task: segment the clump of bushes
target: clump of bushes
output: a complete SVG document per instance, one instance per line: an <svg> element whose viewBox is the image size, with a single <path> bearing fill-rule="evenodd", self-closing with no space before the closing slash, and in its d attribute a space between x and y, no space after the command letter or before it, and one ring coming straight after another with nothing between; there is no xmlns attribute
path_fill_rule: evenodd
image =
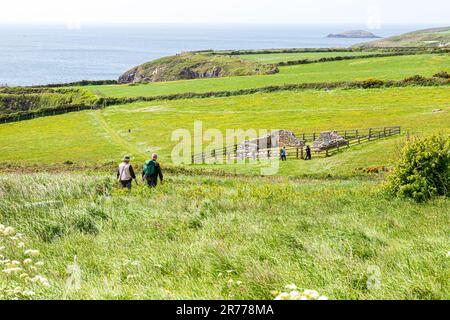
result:
<svg viewBox="0 0 450 320"><path fill-rule="evenodd" d="M411 198L418 202L426 201L435 196L449 196L450 170L449 171L450 159L450 140L444 136L438 135L434 135L424 138L414 138L407 142L402 151L401 156L392 174L389 178L387 189L392 195Z"/></svg>
<svg viewBox="0 0 450 320"><path fill-rule="evenodd" d="M449 73L445 71L440 71L442 72L439 72L433 75L434 78L437 78L450 79L450 75Z"/></svg>

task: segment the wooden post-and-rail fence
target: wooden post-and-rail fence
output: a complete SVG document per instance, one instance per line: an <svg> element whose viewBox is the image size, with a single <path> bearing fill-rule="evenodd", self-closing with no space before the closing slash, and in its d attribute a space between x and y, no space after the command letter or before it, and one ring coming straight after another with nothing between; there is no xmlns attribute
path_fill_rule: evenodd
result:
<svg viewBox="0 0 450 320"><path fill-rule="evenodd" d="M315 157L322 156L326 157L331 156L350 147L368 142L382 139L401 134L401 126L391 126L389 127L343 130L336 130L337 134L343 137L347 142L320 151L314 152ZM191 158L191 164L200 164L204 163L208 160L217 161L220 159L225 160L238 160L238 144L218 149L211 150L208 154L204 153L193 155ZM256 158L261 158L261 154L264 154L264 158L279 157L279 147L273 148L262 148L259 144L259 140L257 140L256 153ZM304 159L305 153L304 148L296 147L286 147L287 158L288 157L299 159ZM295 135L306 143L304 144L312 144L321 134L317 132L313 132L311 133L305 133L297 134ZM267 145L271 145L270 140ZM242 153L246 154L245 149Z"/></svg>

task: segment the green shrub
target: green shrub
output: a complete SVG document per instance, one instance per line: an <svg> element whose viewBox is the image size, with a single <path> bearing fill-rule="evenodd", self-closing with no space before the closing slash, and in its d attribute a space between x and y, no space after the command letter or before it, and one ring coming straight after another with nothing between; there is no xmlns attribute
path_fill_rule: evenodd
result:
<svg viewBox="0 0 450 320"><path fill-rule="evenodd" d="M433 75L433 77L437 78L450 79L450 75L449 73L445 71L440 71L442 72L439 72Z"/></svg>
<svg viewBox="0 0 450 320"><path fill-rule="evenodd" d="M437 135L424 138L414 138L407 143L402 150L402 155L393 172L389 177L389 182L387 187L391 194L397 196L413 198L416 202L423 202L435 196L449 196L449 191L450 173L449 169L450 161L450 146L449 139L443 136Z"/></svg>

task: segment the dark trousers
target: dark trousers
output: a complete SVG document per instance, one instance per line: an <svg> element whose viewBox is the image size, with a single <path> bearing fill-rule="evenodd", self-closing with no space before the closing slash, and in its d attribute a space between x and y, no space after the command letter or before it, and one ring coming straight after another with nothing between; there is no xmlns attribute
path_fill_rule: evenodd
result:
<svg viewBox="0 0 450 320"><path fill-rule="evenodd" d="M149 187L153 188L157 186L158 178L158 176L148 176L150 177L145 177L148 185Z"/></svg>
<svg viewBox="0 0 450 320"><path fill-rule="evenodd" d="M132 184L132 180L128 180L124 181L120 181L122 188L126 188L130 190L131 190Z"/></svg>
<svg viewBox="0 0 450 320"><path fill-rule="evenodd" d="M312 158L311 157L311 153L307 153L305 159L306 160L311 160Z"/></svg>
<svg viewBox="0 0 450 320"><path fill-rule="evenodd" d="M287 159L286 160L286 155L281 155L281 159L282 161L286 161Z"/></svg>

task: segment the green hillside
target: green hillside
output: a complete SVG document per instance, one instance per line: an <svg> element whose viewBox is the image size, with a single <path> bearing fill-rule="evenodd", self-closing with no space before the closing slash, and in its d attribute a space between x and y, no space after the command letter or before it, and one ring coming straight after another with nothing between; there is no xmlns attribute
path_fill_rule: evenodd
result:
<svg viewBox="0 0 450 320"><path fill-rule="evenodd" d="M35 290L37 299L274 299L273 291L279 291L292 282L302 288L314 289L331 299L448 299L450 290L447 250L450 201L439 198L425 205L401 199L389 199L377 190L377 182L365 180L291 180L279 178L258 178L170 175L165 184L152 191L139 186L130 195L117 189L113 176L98 174L54 174L2 175L0 206L2 222L27 236L27 244L40 251L39 261L43 261L42 274L50 281L50 287ZM374 267L381 273L380 287L368 290L367 282ZM67 283L74 265L81 271L80 287L69 287Z"/></svg>
<svg viewBox="0 0 450 320"><path fill-rule="evenodd" d="M243 59L250 60L262 63L270 64L290 61L294 61L306 59L315 60L323 58L341 57L356 56L383 53L380 51L343 51L341 52L305 52L283 53L254 54L245 54L237 56Z"/></svg>
<svg viewBox="0 0 450 320"><path fill-rule="evenodd" d="M322 63L281 67L278 74L266 75L187 80L131 85L118 85L86 86L81 88L91 91L99 96L120 97L153 96L192 92L205 92L254 88L275 85L316 82L325 82L372 79L393 80L400 80L418 74L425 76L431 76L438 72L450 69L450 56L446 54L424 54L418 55L362 59L357 60L326 62Z"/></svg>
<svg viewBox="0 0 450 320"><path fill-rule="evenodd" d="M297 133L337 129L348 129L400 125L414 133L440 131L447 132L450 118L450 90L446 87L410 87L385 89L317 91L286 92L218 98L144 102L111 107L101 110L87 111L0 125L0 163L9 163L13 165L40 164L62 166L64 162L69 161L79 165L105 164L117 161L124 154L130 154L140 161L152 152L159 152L165 165L171 162L170 153L177 142L171 140L172 131L183 127L193 132L193 121L203 121L204 128L218 128L225 134L226 128L287 129ZM350 175L355 168L373 165L390 165L396 156L395 150L404 138L399 137L358 147L335 157L317 159L313 162L291 161L281 168L281 175L317 174ZM232 171L252 172L258 169L250 166L230 166L215 166ZM39 136L29 134L38 131ZM441 108L441 113L432 111Z"/></svg>
<svg viewBox="0 0 450 320"><path fill-rule="evenodd" d="M272 74L278 72L276 66L262 64L255 62L243 60L236 57L226 56L215 56L197 53L182 53L174 56L164 57L138 66L126 72L119 78L119 82L124 83L154 82L179 80L184 79L211 78L230 76L243 76L263 74Z"/></svg>
<svg viewBox="0 0 450 320"><path fill-rule="evenodd" d="M42 117L21 121L17 117L0 122L0 243L3 269L0 273L0 299L274 299L274 293L293 283L303 289L312 289L332 299L450 299L448 243L450 202L447 196L438 196L423 204L385 193L384 185L404 146L411 137L434 135L450 136L449 54L418 52L411 55L357 59L280 67L278 74L170 81L128 85L96 85L62 88L0 88L0 116L23 114ZM213 129L225 135L228 129L286 129L298 134L331 130L360 129L372 127L401 126L401 134L344 148L330 156L313 154L311 161L298 160L291 153L285 162L242 162L222 164L174 164L171 154L179 141L172 134L181 128L186 135L193 134L196 121L202 122L202 138L207 139L206 130ZM137 172L153 152L157 152L164 174L164 183L151 190L141 182L130 192L120 188L115 176L118 163L128 153ZM210 54L213 59L237 59L249 65L287 61L303 57L316 58L345 53L332 52L269 52L263 53L228 52L233 58ZM233 90L214 97L180 95L184 93L208 93L224 90ZM261 168L278 165L272 176L262 176ZM40 278L33 282L23 271L39 272ZM27 261L22 247L37 249ZM76 112L51 115L67 106ZM417 163L429 162L427 149ZM269 87L264 93L242 89ZM278 88L288 84L309 84L302 87ZM174 75L186 65L173 66ZM87 110L77 111L77 106L86 106ZM364 80L358 85L349 81Z"/></svg>
<svg viewBox="0 0 450 320"><path fill-rule="evenodd" d="M19 116L48 113L46 114L50 114L54 111L59 111L62 109L73 110L80 109L86 109L97 104L98 99L93 93L80 89L60 89L38 88L0 88L0 119L13 119Z"/></svg>
<svg viewBox="0 0 450 320"><path fill-rule="evenodd" d="M436 28L421 30L404 34L383 39L360 44L355 46L359 48L379 48L402 47L450 47L450 27L444 27L440 28Z"/></svg>

